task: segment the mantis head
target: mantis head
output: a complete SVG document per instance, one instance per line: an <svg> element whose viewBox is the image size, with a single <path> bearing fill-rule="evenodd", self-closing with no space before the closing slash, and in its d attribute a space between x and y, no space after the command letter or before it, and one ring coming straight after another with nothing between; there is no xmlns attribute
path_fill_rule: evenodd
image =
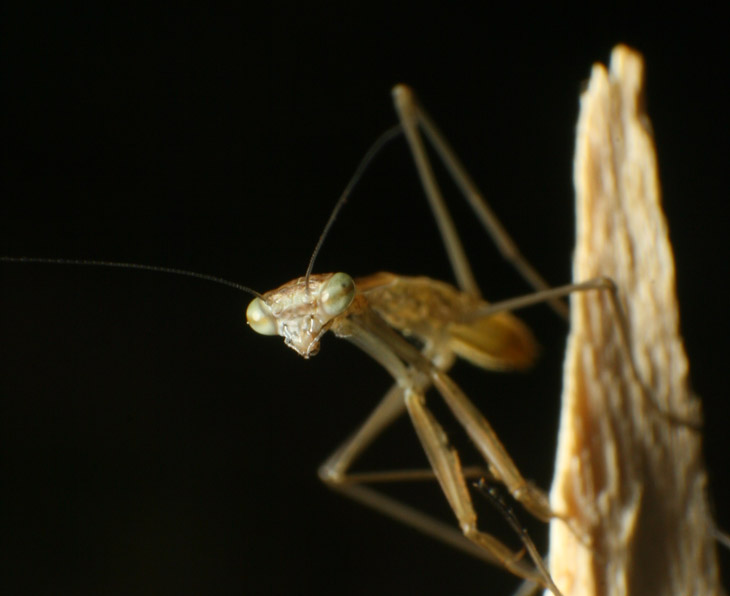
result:
<svg viewBox="0 0 730 596"><path fill-rule="evenodd" d="M280 335L285 339L285 343L306 359L318 352L320 339L336 318L346 312L352 303L356 293L355 281L346 273L310 275L308 286L303 276L250 301L246 314L247 323L256 332L263 335Z"/></svg>

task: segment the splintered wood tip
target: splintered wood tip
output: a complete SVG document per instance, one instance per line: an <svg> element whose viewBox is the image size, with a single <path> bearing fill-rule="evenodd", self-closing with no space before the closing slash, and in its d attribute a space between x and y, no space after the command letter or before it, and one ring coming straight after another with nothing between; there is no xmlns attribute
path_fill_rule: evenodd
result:
<svg viewBox="0 0 730 596"><path fill-rule="evenodd" d="M581 101L574 167L576 194L577 242L574 260L574 280L578 282L605 275L616 282L628 338L622 340L622 326L605 292L589 292L572 296L571 327L564 370L564 391L551 507L574 522L577 532L558 520L551 522L550 573L565 596L722 594L706 488L707 478L701 451L700 407L688 383L688 363L679 331L674 262L661 200L656 157L649 120L643 106L643 57L626 46L617 46L612 52L609 70L596 63Z"/></svg>

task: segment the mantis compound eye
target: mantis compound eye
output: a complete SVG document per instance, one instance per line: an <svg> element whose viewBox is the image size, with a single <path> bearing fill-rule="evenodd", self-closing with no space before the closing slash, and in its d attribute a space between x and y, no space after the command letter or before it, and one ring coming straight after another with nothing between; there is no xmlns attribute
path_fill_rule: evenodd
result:
<svg viewBox="0 0 730 596"><path fill-rule="evenodd" d="M347 310L355 296L355 285L354 281L348 274L340 272L335 274L326 282L321 291L320 296L320 304L327 315L336 316Z"/></svg>
<svg viewBox="0 0 730 596"><path fill-rule="evenodd" d="M263 335L278 335L278 328L276 320L272 313L270 308L264 301L257 297L252 300L249 305L246 312L246 317L248 325L256 332Z"/></svg>

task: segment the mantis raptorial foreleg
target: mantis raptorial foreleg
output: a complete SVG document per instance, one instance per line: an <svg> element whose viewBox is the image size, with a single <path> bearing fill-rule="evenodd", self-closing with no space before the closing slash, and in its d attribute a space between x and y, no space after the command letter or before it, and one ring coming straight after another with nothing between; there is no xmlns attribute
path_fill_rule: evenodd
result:
<svg viewBox="0 0 730 596"><path fill-rule="evenodd" d="M349 339L379 362L393 375L397 382L355 435L320 468L320 476L331 486L344 494L452 545L490 562L502 565L519 576L550 587L552 581L521 560L521 553L514 552L493 537L477 529L476 517L458 455L449 445L445 432L426 407L423 393L432 383L438 371L412 346L370 312L350 317L337 325L334 332ZM403 404L406 407L429 460L432 470L457 518L462 533L406 505L354 482L346 473L350 462L403 410ZM389 480L407 480L413 478L408 470L401 478L396 471L389 473Z"/></svg>
<svg viewBox="0 0 730 596"><path fill-rule="evenodd" d="M362 317L351 317L333 331L349 339L383 365L398 381L362 425L320 468L320 477L332 488L343 494L455 547L491 563L500 564L519 576L548 587L553 583L550 577L537 570L546 568L543 560L535 559L535 568L525 564L519 556L493 537L476 529L476 518L466 484L466 479L484 472L478 469L462 470L458 456L449 445L446 435L425 405L423 394L433 384L484 457L493 475L504 484L515 498L537 517L544 520L560 516L550 510L544 492L525 480L486 419L447 374L431 364L416 349L376 318L366 314ZM356 459L404 409L408 411L432 467L432 474L410 470L348 474L349 469ZM438 480L457 518L462 532L421 512L361 484L365 482L402 481L420 480L433 476ZM523 307L565 296L576 291L604 290L615 300L615 289L607 280L599 279L579 284L574 284L488 306L490 312Z"/></svg>

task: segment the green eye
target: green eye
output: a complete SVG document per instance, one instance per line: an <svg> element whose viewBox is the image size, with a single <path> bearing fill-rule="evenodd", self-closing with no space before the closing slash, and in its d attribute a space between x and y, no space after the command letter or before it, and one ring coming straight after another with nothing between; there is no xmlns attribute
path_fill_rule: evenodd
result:
<svg viewBox="0 0 730 596"><path fill-rule="evenodd" d="M264 301L259 298L254 298L250 303L246 312L246 318L249 325L255 332L264 335L277 335L278 331L276 320L272 313L270 308Z"/></svg>
<svg viewBox="0 0 730 596"><path fill-rule="evenodd" d="M333 316L339 315L347 309L351 303L355 295L355 286L354 281L350 276L345 273L336 273L327 281L322 290L320 296L320 303L323 309L328 315Z"/></svg>

